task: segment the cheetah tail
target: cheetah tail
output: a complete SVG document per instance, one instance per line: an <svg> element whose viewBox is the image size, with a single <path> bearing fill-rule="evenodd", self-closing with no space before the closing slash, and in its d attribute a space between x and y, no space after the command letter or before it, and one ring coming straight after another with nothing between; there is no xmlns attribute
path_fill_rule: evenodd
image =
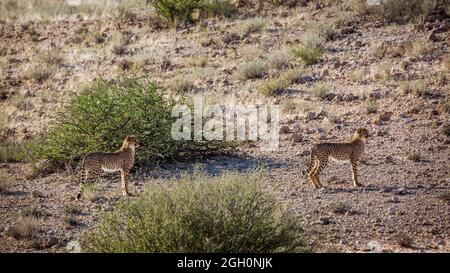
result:
<svg viewBox="0 0 450 273"><path fill-rule="evenodd" d="M82 195L82 189L85 182L84 180L85 178L85 171L84 160L81 164L81 166L79 176L79 190L76 197L77 200L80 200Z"/></svg>

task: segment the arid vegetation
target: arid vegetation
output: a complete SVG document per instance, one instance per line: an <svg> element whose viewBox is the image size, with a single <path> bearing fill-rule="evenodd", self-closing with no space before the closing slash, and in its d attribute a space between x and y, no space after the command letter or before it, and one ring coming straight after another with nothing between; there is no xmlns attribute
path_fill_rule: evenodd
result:
<svg viewBox="0 0 450 273"><path fill-rule="evenodd" d="M338 1L300 0L291 1L145 0L115 1L6 0L0 2L0 234L1 252L65 252L69 243L91 238L84 250L97 252L144 251L260 252L275 251L334 251L354 252L371 251L374 240L386 252L448 252L450 244L448 159L450 140L449 46L450 12L448 0L387 0L371 6L366 0ZM280 108L279 145L277 151L265 152L258 141L176 141L171 138L172 106L179 101L191 107L190 98L195 95L203 97L203 103L217 104L221 109L238 104L258 106L276 105ZM330 163L322 178L326 188L315 192L300 175L309 158L309 147L316 142L348 140L357 127L367 127L370 133L360 174L363 188L351 188L347 165ZM126 134L136 134L141 141L130 180L130 188L134 196L127 199L117 197L118 175L104 175L97 184L86 185L84 203L72 200L78 188L79 161L85 154L95 151L114 151ZM162 233L161 240L127 234L129 230L139 235ZM128 224L130 229L120 231L119 224ZM198 165L203 166L203 172L194 172ZM263 167L264 175L253 171Z"/></svg>

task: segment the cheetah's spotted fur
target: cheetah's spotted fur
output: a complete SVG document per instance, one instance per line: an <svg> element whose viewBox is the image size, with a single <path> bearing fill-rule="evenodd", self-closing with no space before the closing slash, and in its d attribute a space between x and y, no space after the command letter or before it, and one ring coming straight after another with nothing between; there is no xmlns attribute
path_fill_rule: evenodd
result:
<svg viewBox="0 0 450 273"><path fill-rule="evenodd" d="M80 190L77 196L78 201L81 197L84 183L91 183L99 178L102 172L112 172L121 171L121 180L122 194L125 196L129 195L128 188L128 181L129 173L134 163L135 149L139 143L138 139L134 136L131 135L126 137L121 148L117 151L112 153L103 153L99 152L86 155L83 161L80 177Z"/></svg>
<svg viewBox="0 0 450 273"><path fill-rule="evenodd" d="M339 143L323 143L314 145L311 150L309 167L307 171L302 174L307 175L309 180L315 189L318 189L322 187L319 177L320 172L327 166L329 157L339 160L349 160L352 167L352 178L354 186L362 186L358 181L357 172L357 165L359 161L364 153L364 142L369 136L368 130L364 128L358 128L354 134L353 138L349 142Z"/></svg>

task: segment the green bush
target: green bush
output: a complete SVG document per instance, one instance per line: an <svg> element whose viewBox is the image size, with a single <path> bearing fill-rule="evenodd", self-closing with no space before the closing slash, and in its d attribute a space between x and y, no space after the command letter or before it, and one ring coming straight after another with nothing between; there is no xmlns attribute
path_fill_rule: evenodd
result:
<svg viewBox="0 0 450 273"><path fill-rule="evenodd" d="M195 9L202 9L204 6L204 0L154 0L153 4L158 14L164 17L168 22L173 24L178 21L184 22L188 22L192 21L192 15Z"/></svg>
<svg viewBox="0 0 450 273"><path fill-rule="evenodd" d="M3 144L0 140L0 163L15 162L22 162L30 159L30 158L27 152L32 146L34 144L27 142L17 143L3 142Z"/></svg>
<svg viewBox="0 0 450 273"><path fill-rule="evenodd" d="M184 158L206 152L213 152L230 146L221 141L201 142L187 141L176 141L172 139L171 132L172 123L174 119L171 115L172 108L175 102L162 96L161 90L153 83L140 81L136 79L122 79L114 83L108 83L102 80L96 82L84 91L74 95L69 100L55 115L55 120L48 133L41 141L41 145L37 145L37 155L48 159L55 163L80 159L80 157L90 152L99 151L109 152L117 150L121 145L126 135L133 134L137 136L140 141L140 145L137 149L136 154L137 161L147 161L155 157L174 158Z"/></svg>
<svg viewBox="0 0 450 273"><path fill-rule="evenodd" d="M230 17L236 12L236 8L230 1L224 0L155 0L153 4L158 14L164 17L169 23L174 24L178 22L191 22L195 19L194 13L198 11L198 17L220 16L225 17Z"/></svg>
<svg viewBox="0 0 450 273"><path fill-rule="evenodd" d="M301 237L302 230L298 225L298 221L291 211L277 201L274 195L262 189L260 173L251 173L243 175L232 173L226 173L216 177L211 177L195 171L194 174L182 176L180 180L171 180L160 183L150 183L143 195L133 201L123 201L111 212L107 212L98 227L87 233L83 241L84 250L88 252L181 252L204 253L218 252L231 253L243 252L247 253L262 252L287 252L308 251Z"/></svg>
<svg viewBox="0 0 450 273"><path fill-rule="evenodd" d="M317 48L314 48L304 47L294 51L294 55L302 59L305 64L307 65L311 65L319 62L321 55L321 50Z"/></svg>
<svg viewBox="0 0 450 273"><path fill-rule="evenodd" d="M206 0L206 2L204 6L204 12L205 16L215 16L226 17L228 18L233 16L237 11L237 10L236 6L231 3L230 1L224 0Z"/></svg>

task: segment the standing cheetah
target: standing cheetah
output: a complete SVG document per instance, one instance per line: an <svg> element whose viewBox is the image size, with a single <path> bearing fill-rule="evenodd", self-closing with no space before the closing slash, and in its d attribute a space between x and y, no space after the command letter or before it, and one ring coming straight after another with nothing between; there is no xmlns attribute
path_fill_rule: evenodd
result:
<svg viewBox="0 0 450 273"><path fill-rule="evenodd" d="M135 148L139 146L139 141L134 135L130 135L125 138L122 146L118 151L111 153L103 153L99 152L86 155L83 161L80 177L80 190L77 196L77 200L81 199L83 186L86 182L90 183L97 179L103 171L108 172L112 172L121 171L121 184L123 196L129 196L128 187L128 179L129 173L134 163Z"/></svg>
<svg viewBox="0 0 450 273"><path fill-rule="evenodd" d="M314 145L311 150L309 167L307 171L302 174L308 175L309 180L315 189L318 189L322 187L319 177L320 171L324 169L327 166L329 157L338 160L349 160L352 167L352 178L354 186L362 186L358 181L357 174L357 164L364 152L364 141L370 136L368 130L364 128L358 128L349 142L339 143L323 143Z"/></svg>

